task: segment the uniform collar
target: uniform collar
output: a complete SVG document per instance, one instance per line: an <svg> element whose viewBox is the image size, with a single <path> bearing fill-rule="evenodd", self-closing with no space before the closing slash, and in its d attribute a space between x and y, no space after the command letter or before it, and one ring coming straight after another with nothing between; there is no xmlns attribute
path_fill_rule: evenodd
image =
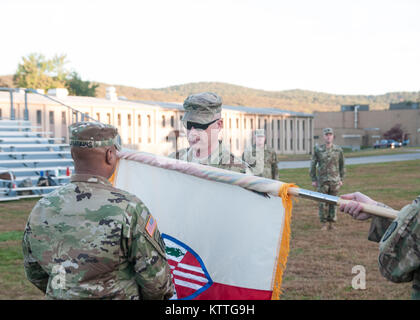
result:
<svg viewBox="0 0 420 320"><path fill-rule="evenodd" d="M335 149L336 145L334 144L332 144L330 148L327 148L326 144L323 144L324 149L327 149L325 150L329 149L330 150Z"/></svg>
<svg viewBox="0 0 420 320"><path fill-rule="evenodd" d="M221 156L224 152L225 151L222 145L222 141L218 141L218 147L213 150L213 151L208 157L201 159L194 158L193 152L192 148L189 148L187 157L188 161L193 161L197 162L201 164L211 165L212 164L219 164Z"/></svg>
<svg viewBox="0 0 420 320"><path fill-rule="evenodd" d="M70 182L81 182L94 183L112 186L112 185L109 181L109 180L104 177L96 175L84 174L73 174L70 179Z"/></svg>

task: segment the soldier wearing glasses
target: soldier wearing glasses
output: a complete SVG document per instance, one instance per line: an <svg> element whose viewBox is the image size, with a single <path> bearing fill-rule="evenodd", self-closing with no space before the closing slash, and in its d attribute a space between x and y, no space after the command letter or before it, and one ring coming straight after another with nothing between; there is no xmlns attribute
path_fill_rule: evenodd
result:
<svg viewBox="0 0 420 320"><path fill-rule="evenodd" d="M250 167L247 163L236 157L225 147L222 141L219 141L219 135L223 127L223 119L221 118L222 104L222 98L215 93L207 92L189 95L184 102L183 106L186 112L182 120L187 132L187 137L190 147L179 151L178 153L172 153L169 157L179 159L185 161L198 163L247 174L252 174Z"/></svg>

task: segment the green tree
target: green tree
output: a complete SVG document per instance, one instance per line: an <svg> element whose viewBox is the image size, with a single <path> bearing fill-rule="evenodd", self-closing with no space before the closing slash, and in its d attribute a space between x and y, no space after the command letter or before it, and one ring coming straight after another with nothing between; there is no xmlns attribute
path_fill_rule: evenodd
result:
<svg viewBox="0 0 420 320"><path fill-rule="evenodd" d="M47 90L51 88L64 87L65 85L65 80L68 74L65 68L66 60L66 55L56 55L51 59L47 59L44 55L36 53L30 53L27 57L23 57L21 63L19 63L17 70L13 78L14 84L19 87L31 88L38 89L38 88Z"/></svg>
<svg viewBox="0 0 420 320"><path fill-rule="evenodd" d="M99 84L93 84L92 85L90 81L83 81L77 72L73 71L70 75L66 80L66 87L71 95L84 96L90 96L95 97L96 95L96 90L99 86Z"/></svg>

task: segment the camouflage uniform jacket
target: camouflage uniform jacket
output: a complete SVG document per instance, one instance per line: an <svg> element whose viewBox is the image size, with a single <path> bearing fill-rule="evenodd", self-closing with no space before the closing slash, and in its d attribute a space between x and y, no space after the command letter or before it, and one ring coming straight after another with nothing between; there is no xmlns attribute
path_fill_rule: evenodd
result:
<svg viewBox="0 0 420 320"><path fill-rule="evenodd" d="M242 160L249 164L253 171L254 175L271 179L277 179L278 177L277 157L276 153L265 145L263 150L257 150L256 145L252 145L252 147L245 150L242 156Z"/></svg>
<svg viewBox="0 0 420 320"><path fill-rule="evenodd" d="M172 296L173 290L170 269L166 259L164 244L155 222L145 206L139 199L127 192L115 188L103 177L81 174L71 176L71 182L49 194L39 201L33 209L28 219L23 238L24 267L27 279L45 293L47 299L166 299Z"/></svg>
<svg viewBox="0 0 420 320"><path fill-rule="evenodd" d="M413 282L412 287L412 299L420 299L420 202L420 196L410 204L401 209L397 218L393 221L385 218L377 217L373 217L369 233L368 239L372 241L380 242L379 266L381 274L392 282Z"/></svg>
<svg viewBox="0 0 420 320"><path fill-rule="evenodd" d="M193 157L193 149L191 148L182 149L176 154L175 152L169 155L170 158L174 158L185 161L199 163L205 165L209 165L215 167L240 173L248 174L253 175L252 171L250 167L247 163L236 157L230 152L225 148L221 142L219 142L219 148L215 151L207 158L198 160Z"/></svg>
<svg viewBox="0 0 420 320"><path fill-rule="evenodd" d="M325 144L319 146L315 146L313 155L311 160L310 169L310 176L313 182L317 182L320 184L327 181L334 182L338 182L343 180L345 175L344 161L344 157L342 149L338 146L333 144L330 148L327 148Z"/></svg>

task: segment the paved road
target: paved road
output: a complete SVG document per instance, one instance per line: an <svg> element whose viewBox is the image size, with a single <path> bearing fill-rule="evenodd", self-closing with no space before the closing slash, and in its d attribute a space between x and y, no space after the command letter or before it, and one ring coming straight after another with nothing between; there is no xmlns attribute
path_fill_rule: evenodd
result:
<svg viewBox="0 0 420 320"><path fill-rule="evenodd" d="M420 150L416 150L412 153L402 154L388 155L374 156L362 157L358 157L345 159L345 164L347 165L358 164L373 163L390 162L399 161L416 160L420 159ZM304 168L309 168L310 164L310 161L281 161L277 164L279 169Z"/></svg>

